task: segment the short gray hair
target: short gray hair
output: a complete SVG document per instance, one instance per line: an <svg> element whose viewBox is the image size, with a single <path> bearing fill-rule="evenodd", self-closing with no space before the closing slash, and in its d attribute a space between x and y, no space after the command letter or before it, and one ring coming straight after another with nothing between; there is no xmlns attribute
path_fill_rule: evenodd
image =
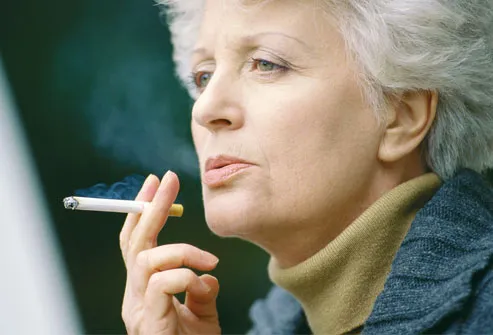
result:
<svg viewBox="0 0 493 335"><path fill-rule="evenodd" d="M361 70L360 83L366 98L375 111L380 110L389 96L409 91L437 91L439 98L436 119L424 143L424 152L427 165L443 179L451 178L460 168L468 168L481 173L493 166L493 0L374 0L370 1L352 0L322 0L329 12L336 20L345 42L348 54L355 59ZM178 76L194 99L197 94L189 79L191 53L199 28L205 0L157 0L163 6L170 28L174 50L173 56Z"/></svg>

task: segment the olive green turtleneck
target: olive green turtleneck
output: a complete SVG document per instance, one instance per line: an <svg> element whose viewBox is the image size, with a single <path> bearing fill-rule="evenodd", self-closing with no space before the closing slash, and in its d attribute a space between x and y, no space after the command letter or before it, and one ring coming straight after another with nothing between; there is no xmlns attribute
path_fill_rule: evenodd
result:
<svg viewBox="0 0 493 335"><path fill-rule="evenodd" d="M378 295L383 289L385 281L396 253L409 229L417 211L433 196L441 182L436 174L429 173L399 185L384 195L365 211L334 240L316 254L296 266L285 269L280 268L275 259L271 259L269 265L269 276L274 283L292 293L302 305L311 328L314 334L342 334L354 331L361 327L370 314L374 303Z"/></svg>

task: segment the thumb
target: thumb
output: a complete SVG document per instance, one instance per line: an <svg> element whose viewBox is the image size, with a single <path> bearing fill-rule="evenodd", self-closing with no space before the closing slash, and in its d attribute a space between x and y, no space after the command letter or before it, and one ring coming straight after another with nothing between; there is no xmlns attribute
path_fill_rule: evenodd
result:
<svg viewBox="0 0 493 335"><path fill-rule="evenodd" d="M194 294L190 292L187 292L185 303L186 307L194 314L200 318L217 317L216 300L218 295L219 289L219 284L217 278L207 274L205 274L199 277L201 281L205 284L210 287L209 293L203 294Z"/></svg>

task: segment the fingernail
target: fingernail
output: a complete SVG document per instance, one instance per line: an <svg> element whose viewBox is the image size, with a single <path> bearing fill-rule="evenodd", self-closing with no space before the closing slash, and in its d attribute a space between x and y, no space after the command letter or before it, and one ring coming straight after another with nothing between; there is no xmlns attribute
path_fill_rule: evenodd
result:
<svg viewBox="0 0 493 335"><path fill-rule="evenodd" d="M147 193L149 193L148 187L149 187L151 180L153 175L151 174L149 175L148 175L141 187L139 191L137 197L136 195L136 199L141 197L145 195Z"/></svg>
<svg viewBox="0 0 493 335"><path fill-rule="evenodd" d="M206 251L202 251L202 259L207 263L211 265L215 265L218 264L219 260L216 256Z"/></svg>
<svg viewBox="0 0 493 335"><path fill-rule="evenodd" d="M149 174L145 180L143 184L143 186L147 186L151 180L153 176L153 174Z"/></svg>
<svg viewBox="0 0 493 335"><path fill-rule="evenodd" d="M167 183L169 183L171 176L171 172L169 169L164 175L161 181L161 183L164 187Z"/></svg>
<svg viewBox="0 0 493 335"><path fill-rule="evenodd" d="M211 291L211 287L208 285L203 281L199 278L200 279L201 287L202 288L204 292L209 293Z"/></svg>
<svg viewBox="0 0 493 335"><path fill-rule="evenodd" d="M170 179L170 171L168 170L163 176L160 183L159 189L162 190L163 190L165 186L169 183Z"/></svg>
<svg viewBox="0 0 493 335"><path fill-rule="evenodd" d="M213 265L217 265L219 263L219 259L218 258L214 256L214 259L209 262Z"/></svg>

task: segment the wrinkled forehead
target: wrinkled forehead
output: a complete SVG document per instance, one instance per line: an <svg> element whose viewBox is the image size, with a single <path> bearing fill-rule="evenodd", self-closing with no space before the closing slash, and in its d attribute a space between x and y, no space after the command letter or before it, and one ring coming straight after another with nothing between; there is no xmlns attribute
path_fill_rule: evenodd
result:
<svg viewBox="0 0 493 335"><path fill-rule="evenodd" d="M274 17L278 19L286 19L285 27L293 27L294 17L303 9L310 16L298 25L303 28L314 24L317 35L329 36L320 27L325 26L326 22L317 22L326 13L326 4L332 0L185 0L157 0L163 4L169 4L166 8L166 13L172 37L173 47L173 57L175 62L177 74L188 89L192 97L196 98L194 87L190 83L189 77L191 70L193 50L202 47L214 47L214 35L223 31L230 31L233 27L240 28L237 20L230 20L224 23L221 18L210 20L211 24L204 22L206 6L210 8L215 5L232 6L238 12L249 14L242 19L257 20L251 24L243 24L238 31L247 34L254 34L252 28L259 30L260 26L272 22ZM209 40L200 40L199 37L207 29L212 29ZM303 34L312 38L314 34L313 29L307 34ZM317 41L318 46L323 43L323 38ZM290 5L296 5L295 14ZM282 27L280 31L287 32ZM230 34L229 39L235 39ZM208 17L213 18L213 14Z"/></svg>

